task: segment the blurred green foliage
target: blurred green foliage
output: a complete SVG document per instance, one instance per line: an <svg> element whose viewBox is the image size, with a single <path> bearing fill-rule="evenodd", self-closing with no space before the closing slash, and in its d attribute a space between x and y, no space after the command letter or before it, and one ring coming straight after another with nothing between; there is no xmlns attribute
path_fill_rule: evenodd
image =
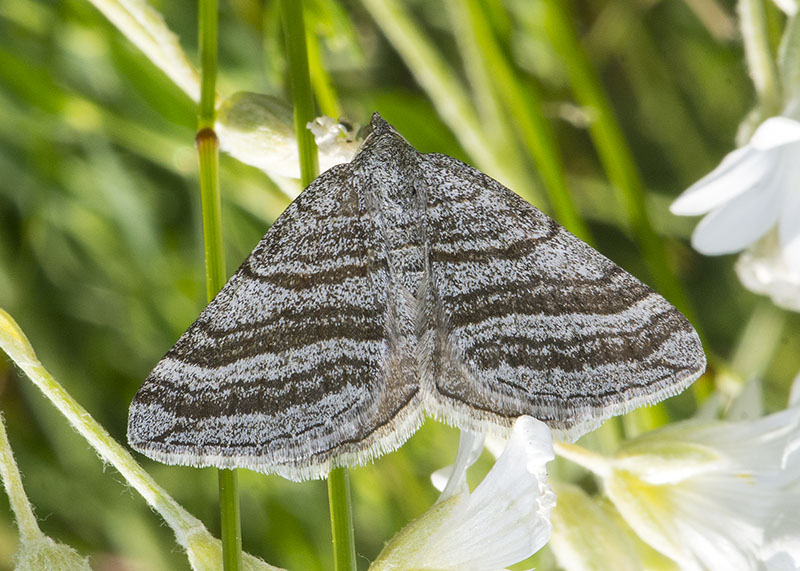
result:
<svg viewBox="0 0 800 571"><path fill-rule="evenodd" d="M25 330L44 364L111 433L124 443L129 401L148 372L201 310L205 298L197 163L194 149L195 105L86 1L0 0L0 303ZM508 183L547 212L552 212L521 127L538 104L552 132L573 199L599 250L645 281L653 283L615 190L611 189L585 125L593 113L575 103L566 62L549 41L545 0L415 1L398 3L458 87L451 93L436 93L418 83L427 63L406 60L368 2L307 0L318 108L364 124L376 109L421 151L451 154ZM646 203L655 229L666 241L668 263L693 304L713 362L725 366L736 351L739 376L764 375L768 409L784 405L788 383L800 366L800 321L795 314L762 320L771 330L738 342L759 300L740 286L729 258L702 258L685 243L694 222L669 215L668 203L733 148L737 126L754 104L731 1L580 0L572 3L575 28L618 118L646 190ZM98 570L185 570L189 565L156 515L108 469L25 379L0 359L0 403L28 492L46 533L91 555ZM363 569L392 534L436 500L428 475L454 458L457 432L431 421L400 451L352 472L358 563ZM243 548L273 564L299 570L328 569L331 555L325 483L294 483L241 470ZM256 91L286 98L288 78L276 1L232 0L221 4L219 92ZM264 174L222 156L223 219L229 274L290 201ZM163 466L140 458L158 481L213 530L218 530L216 471ZM191 57L196 52L196 6L192 1L153 2ZM0 568L9 569L16 536L5 496L0 501ZM477 74L488 55L508 65L513 94L500 97L491 65ZM466 8L474 9L495 46L470 42ZM691 397L684 397L668 409L678 415L691 413ZM467 105L462 122L446 119L449 105ZM777 38L783 25L782 15L766 3ZM471 128L480 145L465 139ZM546 552L537 564L547 569Z"/></svg>

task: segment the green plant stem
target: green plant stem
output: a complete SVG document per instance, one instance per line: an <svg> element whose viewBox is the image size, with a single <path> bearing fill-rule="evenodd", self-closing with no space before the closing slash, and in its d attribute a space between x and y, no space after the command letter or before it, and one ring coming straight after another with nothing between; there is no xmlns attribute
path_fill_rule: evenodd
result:
<svg viewBox="0 0 800 571"><path fill-rule="evenodd" d="M223 248L221 210L221 201L219 189L218 150L218 140L213 130L209 128L204 128L197 134L196 143L200 160L200 178L204 244L206 264L206 286L207 296L210 301L225 283L225 268ZM224 571L235 571L241 568L241 534L237 477L236 470L219 469L218 473L221 523L221 537L223 546Z"/></svg>
<svg viewBox="0 0 800 571"><path fill-rule="evenodd" d="M560 54L566 63L573 91L580 104L592 111L594 115L589 130L602 164L612 185L619 194L632 230L657 288L668 299L691 320L696 323L694 313L682 288L666 260L665 245L653 229L646 210L644 187L635 164L632 154L598 77L581 45L573 24L570 3L552 0L547 2L547 17L546 28L555 51Z"/></svg>
<svg viewBox="0 0 800 571"><path fill-rule="evenodd" d="M319 41L316 34L314 32L307 34L307 51L309 63L310 77L316 97L321 113L333 118L338 118L341 114L341 108L334 89L330 75L324 67Z"/></svg>
<svg viewBox="0 0 800 571"><path fill-rule="evenodd" d="M220 500L221 535L223 549L223 570L228 571L235 571L242 567L241 525L240 512L240 504L238 490L238 472L234 469L219 469L218 474L218 484Z"/></svg>
<svg viewBox="0 0 800 571"><path fill-rule="evenodd" d="M347 469L339 468L330 471L328 478L328 490L334 557L334 570L339 571L356 571L355 559L354 533L350 493L349 475Z"/></svg>
<svg viewBox="0 0 800 571"><path fill-rule="evenodd" d="M311 88L306 37L303 16L303 5L301 0L281 0L282 19L286 41L294 112L295 131L297 139L301 172L301 181L304 188L317 177L319 169L317 148L313 135L305 126L315 118L313 93Z"/></svg>
<svg viewBox="0 0 800 571"><path fill-rule="evenodd" d="M201 86L199 108L199 130L206 128L213 128L216 114L215 105L218 41L218 11L217 0L199 0L199 43L201 70Z"/></svg>
<svg viewBox="0 0 800 571"><path fill-rule="evenodd" d="M43 535L39 527L31 506L23 487L21 476L13 455L6 431L3 415L0 413L0 474L9 499L10 506L14 514L22 542L31 541Z"/></svg>
<svg viewBox="0 0 800 571"><path fill-rule="evenodd" d="M198 131L196 142L199 158L203 229L206 266L206 288L208 301L212 299L225 283L226 275L224 258L219 179L219 141L213 129L216 114L215 103L216 88L218 29L218 8L216 0L200 0L199 15L199 33L201 72L201 93L198 117ZM237 471L220 469L218 475L221 529L221 537L223 549L223 570L228 571L238 571L242 564L240 510Z"/></svg>
<svg viewBox="0 0 800 571"><path fill-rule="evenodd" d="M196 143L200 164L200 180L204 246L206 269L206 289L208 301L212 299L225 283L225 268L223 248L221 209L221 199L219 189L218 150L218 139L214 131L209 128L202 128L196 136Z"/></svg>
<svg viewBox="0 0 800 571"><path fill-rule="evenodd" d="M202 522L190 514L171 497L152 478L133 458L131 454L112 437L52 376L39 360L25 335L10 315L0 308L0 347L43 393L76 431L95 449L101 458L120 472L131 486L138 491L151 507L160 514L173 530L180 545L188 549L191 535L205 532ZM26 525L35 524L29 517Z"/></svg>
<svg viewBox="0 0 800 571"><path fill-rule="evenodd" d="M306 36L303 19L303 9L301 0L281 0L280 4L289 61L291 86L294 108L295 130L298 143L301 171L301 183L306 187L318 174L318 161L316 144L306 124L314 118L314 105L309 73ZM328 478L329 506L330 505L335 571L355 571L355 550L348 474L346 468L338 468L330 471Z"/></svg>

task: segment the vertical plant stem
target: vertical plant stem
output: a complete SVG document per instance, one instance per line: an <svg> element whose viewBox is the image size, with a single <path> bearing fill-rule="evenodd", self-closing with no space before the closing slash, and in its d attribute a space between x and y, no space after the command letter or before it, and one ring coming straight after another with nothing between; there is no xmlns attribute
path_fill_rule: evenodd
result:
<svg viewBox="0 0 800 571"><path fill-rule="evenodd" d="M223 549L223 570L228 571L238 571L242 566L241 526L240 513L240 504L238 492L238 472L234 469L219 469L218 474L218 483L220 503L221 537Z"/></svg>
<svg viewBox="0 0 800 571"><path fill-rule="evenodd" d="M215 106L216 92L217 60L218 32L218 11L217 0L199 0L199 44L201 68L201 89L198 115L199 119L199 130L206 128L213 129L216 112Z"/></svg>
<svg viewBox="0 0 800 571"><path fill-rule="evenodd" d="M343 468L331 470L328 476L328 488L334 558L334 570L339 571L356 571L355 560L354 531L350 493L349 475L347 469Z"/></svg>
<svg viewBox="0 0 800 571"><path fill-rule="evenodd" d="M7 436L4 417L0 413L0 474L9 499L9 503L14 514L22 542L30 541L41 536L42 534L31 506L23 487L20 473L14 458L13 453Z"/></svg>
<svg viewBox="0 0 800 571"><path fill-rule="evenodd" d="M306 36L303 19L303 9L301 0L281 0L280 4L289 62L295 125L301 168L301 182L305 187L318 175L318 161L316 144L306 124L314 118L314 105L309 73ZM345 468L332 469L328 477L328 488L331 519L335 571L355 571L355 550L348 474Z"/></svg>
<svg viewBox="0 0 800 571"><path fill-rule="evenodd" d="M192 535L207 534L202 523L190 514L171 498L133 458L131 454L112 437L52 376L38 359L26 336L10 315L0 309L0 350L5 351L16 365L21 369L65 418L69 423L97 452L102 459L118 470L132 487L137 490L152 508L160 514L175 533L178 543L190 551L189 541ZM32 526L38 526L30 514L24 514L27 528L36 534ZM15 509L16 514L25 513Z"/></svg>
<svg viewBox="0 0 800 571"><path fill-rule="evenodd" d="M334 89L330 75L324 67L320 44L316 34L313 31L307 35L307 49L311 81L321 113L333 118L338 118L341 114L341 108Z"/></svg>
<svg viewBox="0 0 800 571"><path fill-rule="evenodd" d="M218 29L218 8L216 0L199 0L199 33L201 72L201 94L198 118L198 131L196 142L199 158L203 230L206 267L206 288L208 301L212 299L224 284L226 275L224 258L219 181L219 168L218 139L214 131L216 88ZM242 558L241 547L241 529L237 471L220 469L218 473L221 531L223 550L223 570L228 571L238 571L241 567Z"/></svg>
<svg viewBox="0 0 800 571"><path fill-rule="evenodd" d="M201 197L206 275L206 289L208 301L212 299L225 283L225 265L224 261L221 212L221 202L219 188L218 157L218 138L213 130L207 127L201 129L196 136L196 146L200 162L200 175Z"/></svg>
<svg viewBox="0 0 800 571"><path fill-rule="evenodd" d="M634 161L633 156L602 86L579 40L573 24L569 1L548 1L546 28L554 48L563 58L567 66L573 91L580 104L592 110L595 116L588 129L610 182L618 192L626 210L627 218L655 283L660 292L693 321L694 313L682 288L666 260L665 244L652 228L646 209L644 187Z"/></svg>
<svg viewBox="0 0 800 571"><path fill-rule="evenodd" d="M317 177L319 169L317 147L312 134L305 126L315 118L313 94L311 87L303 12L302 0L281 0L280 4L287 49L294 114L295 132L297 139L301 172L301 183L305 187Z"/></svg>

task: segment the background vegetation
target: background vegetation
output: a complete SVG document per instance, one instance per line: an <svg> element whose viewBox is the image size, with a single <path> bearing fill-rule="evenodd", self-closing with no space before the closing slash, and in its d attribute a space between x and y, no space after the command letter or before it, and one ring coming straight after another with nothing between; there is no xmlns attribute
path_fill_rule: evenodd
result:
<svg viewBox="0 0 800 571"><path fill-rule="evenodd" d="M0 303L24 328L44 365L119 440L124 442L129 402L145 376L204 306L205 294L197 161L193 146L197 106L85 0L0 0ZM555 212L537 169L530 128L542 119L554 133L551 163L563 169L579 215L600 251L659 290L658 264L641 244L623 195L609 181L608 162L598 150L595 110L585 107L575 80L575 56L568 54L547 0L418 0L403 2L306 0L319 111L364 124L376 109L422 152L443 152L467 161L509 185L548 213ZM713 371L701 382L730 394L750 378L763 378L767 410L784 407L788 385L800 367L800 320L743 290L732 269L733 257L703 258L686 245L694 221L669 215L668 203L733 149L737 126L756 102L746 69L733 3L711 0L582 0L571 3L571 24L625 135L610 152L618 158L630 149L652 223L664 243L666 264L688 301L686 306L704 333ZM27 380L0 358L0 403L24 481L45 533L90 554L97 570L188 569L188 564L157 516L94 454ZM438 497L427 476L454 458L458 433L431 421L400 451L352 472L357 550L364 568L393 533ZM325 569L331 557L325 482L290 483L279 478L240 471L244 550L292 570ZM287 99L288 75L276 1L234 0L221 3L219 92L256 91ZM221 177L226 258L231 273L291 200L262 172L223 155ZM140 458L157 480L212 530L218 530L217 471L165 466ZM194 1L153 1L190 56L197 51L197 15ZM0 504L0 568L10 568L17 538L5 496ZM675 418L689 416L701 391L671 401L667 411ZM770 3L764 2L773 45L776 49L785 17ZM400 13L384 14L385 6L396 6ZM439 70L447 83L429 79Z"/></svg>

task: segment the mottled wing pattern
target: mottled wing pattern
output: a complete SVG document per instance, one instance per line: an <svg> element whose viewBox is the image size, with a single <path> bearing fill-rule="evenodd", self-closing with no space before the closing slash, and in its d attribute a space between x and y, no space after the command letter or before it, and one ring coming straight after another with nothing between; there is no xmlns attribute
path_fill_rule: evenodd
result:
<svg viewBox="0 0 800 571"><path fill-rule="evenodd" d="M441 155L420 155L376 113L372 121L373 131L353 161L325 172L286 210L227 284L154 369L134 399L129 415L129 440L133 447L162 462L200 466L243 467L296 479L324 476L331 467L365 462L400 445L429 413L467 429L482 431L484 420L506 426L523 413L541 419L566 437L577 436L611 416L677 394L701 373L706 363L698 337L684 317L664 299L497 182L457 160Z"/></svg>
<svg viewBox="0 0 800 571"><path fill-rule="evenodd" d="M688 321L663 298L502 185L465 164L444 155L424 155L421 163L428 189L425 226L429 248L428 334L435 356L430 374L439 404L438 415L457 424L475 426L484 418L507 424L523 413L541 419L566 437L577 437L609 417L678 393L702 373L706 365L700 341Z"/></svg>
<svg viewBox="0 0 800 571"><path fill-rule="evenodd" d="M133 400L129 418L129 440L133 447L160 461L198 466L243 467L296 479L323 476L332 466L366 461L398 445L418 425L416 400L418 392L412 339L396 315L376 205L369 193L369 175L355 163L335 167L318 178L282 215L227 284L153 370Z"/></svg>

